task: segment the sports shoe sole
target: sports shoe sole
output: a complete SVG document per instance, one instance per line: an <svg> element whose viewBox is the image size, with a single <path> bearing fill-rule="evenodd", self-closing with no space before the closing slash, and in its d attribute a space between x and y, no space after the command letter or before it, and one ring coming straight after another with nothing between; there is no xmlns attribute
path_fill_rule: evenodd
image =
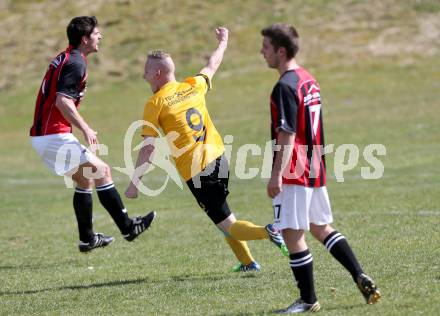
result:
<svg viewBox="0 0 440 316"><path fill-rule="evenodd" d="M370 305L375 303L379 301L381 297L381 294L377 289L373 291L375 292L371 294L370 295L367 301L367 304L371 304Z"/></svg>
<svg viewBox="0 0 440 316"><path fill-rule="evenodd" d="M266 225L265 228L265 229L269 236L269 241L273 243L277 248L279 248L281 254L286 257L289 257L289 252L285 243L284 242L280 244L279 241L276 240L276 233L273 231L268 227L270 225ZM273 227L271 224L270 227ZM281 235L279 232L278 235L279 233L281 237Z"/></svg>
<svg viewBox="0 0 440 316"><path fill-rule="evenodd" d="M373 304L377 302L381 298L381 294L377 288L377 287L374 282L368 275L362 274L359 278L357 284L359 289L363 295L366 300L367 304Z"/></svg>

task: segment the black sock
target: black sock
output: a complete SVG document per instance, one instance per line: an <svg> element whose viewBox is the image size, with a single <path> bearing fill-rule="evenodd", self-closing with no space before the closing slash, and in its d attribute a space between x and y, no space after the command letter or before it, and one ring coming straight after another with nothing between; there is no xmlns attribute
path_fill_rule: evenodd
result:
<svg viewBox="0 0 440 316"><path fill-rule="evenodd" d="M349 271L353 278L354 282L357 282L357 276L363 272L363 271L352 250L348 243L343 235L336 231L332 231L325 239L323 243L328 251L332 254L333 257L337 260Z"/></svg>
<svg viewBox="0 0 440 316"><path fill-rule="evenodd" d="M300 292L301 299L308 304L314 304L317 300L314 287L313 270L313 258L311 254L308 249L301 252L290 254L290 265L297 283L297 287L299 288Z"/></svg>
<svg viewBox="0 0 440 316"><path fill-rule="evenodd" d="M93 205L92 198L92 190L82 189L77 187L74 194L73 201L73 205L78 225L79 235L80 241L87 243L94 239L94 236L92 220L92 209Z"/></svg>
<svg viewBox="0 0 440 316"><path fill-rule="evenodd" d="M96 187L97 192L100 202L109 213L118 227L122 234L128 234L131 226L131 220L128 216L127 212L120 197L120 196L113 183L109 183L98 187Z"/></svg>

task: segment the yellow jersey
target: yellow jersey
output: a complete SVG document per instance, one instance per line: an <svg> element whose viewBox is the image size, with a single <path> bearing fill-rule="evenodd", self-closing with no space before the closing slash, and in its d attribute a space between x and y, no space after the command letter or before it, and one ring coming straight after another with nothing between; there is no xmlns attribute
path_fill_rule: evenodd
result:
<svg viewBox="0 0 440 316"><path fill-rule="evenodd" d="M221 155L224 151L224 144L209 115L205 101L205 95L210 87L209 78L202 74L187 78L182 82L170 82L166 84L149 99L145 105L143 118L147 123L143 126L142 136L159 136L157 129L161 129L165 134L178 171L186 181L199 174L207 165Z"/></svg>

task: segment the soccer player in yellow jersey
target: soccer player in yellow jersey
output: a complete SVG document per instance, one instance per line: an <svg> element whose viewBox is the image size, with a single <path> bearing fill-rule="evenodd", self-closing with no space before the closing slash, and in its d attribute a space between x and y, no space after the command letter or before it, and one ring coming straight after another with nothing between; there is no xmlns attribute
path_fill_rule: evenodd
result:
<svg viewBox="0 0 440 316"><path fill-rule="evenodd" d="M234 267L233 271L260 271L260 266L253 258L245 240L268 239L281 249L282 254L287 255L287 249L279 232L275 230L271 224L265 226L257 226L250 222L237 220L229 208L226 198L228 194L229 166L224 154L224 146L222 140L211 119L205 104L205 94L211 87L211 80L221 63L228 41L228 29L219 26L215 31L218 42L218 46L210 56L207 64L196 76L187 78L182 83L175 80L175 66L170 55L160 51L156 51L149 54L145 65L144 79L149 83L154 94L147 102L144 109L144 117L145 125L142 132L144 139L136 165L136 169L125 194L127 198L136 198L138 193L137 186L142 176L148 169L155 147L155 139L158 135L157 131L159 127L167 136L174 135L170 145L172 154L178 171L185 181L199 204L214 223L224 234L227 242L240 262Z"/></svg>

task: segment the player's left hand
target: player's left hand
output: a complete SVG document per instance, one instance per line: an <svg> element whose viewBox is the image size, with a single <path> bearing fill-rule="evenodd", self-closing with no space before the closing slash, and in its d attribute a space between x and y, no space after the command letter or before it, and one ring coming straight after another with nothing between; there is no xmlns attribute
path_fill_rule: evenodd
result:
<svg viewBox="0 0 440 316"><path fill-rule="evenodd" d="M282 177L274 176L272 176L267 185L267 193L269 197L273 199L274 198L282 191Z"/></svg>
<svg viewBox="0 0 440 316"><path fill-rule="evenodd" d="M132 183L134 182L130 182L129 186L128 187L125 192L125 196L128 198L137 198L138 194L138 190L136 186Z"/></svg>

